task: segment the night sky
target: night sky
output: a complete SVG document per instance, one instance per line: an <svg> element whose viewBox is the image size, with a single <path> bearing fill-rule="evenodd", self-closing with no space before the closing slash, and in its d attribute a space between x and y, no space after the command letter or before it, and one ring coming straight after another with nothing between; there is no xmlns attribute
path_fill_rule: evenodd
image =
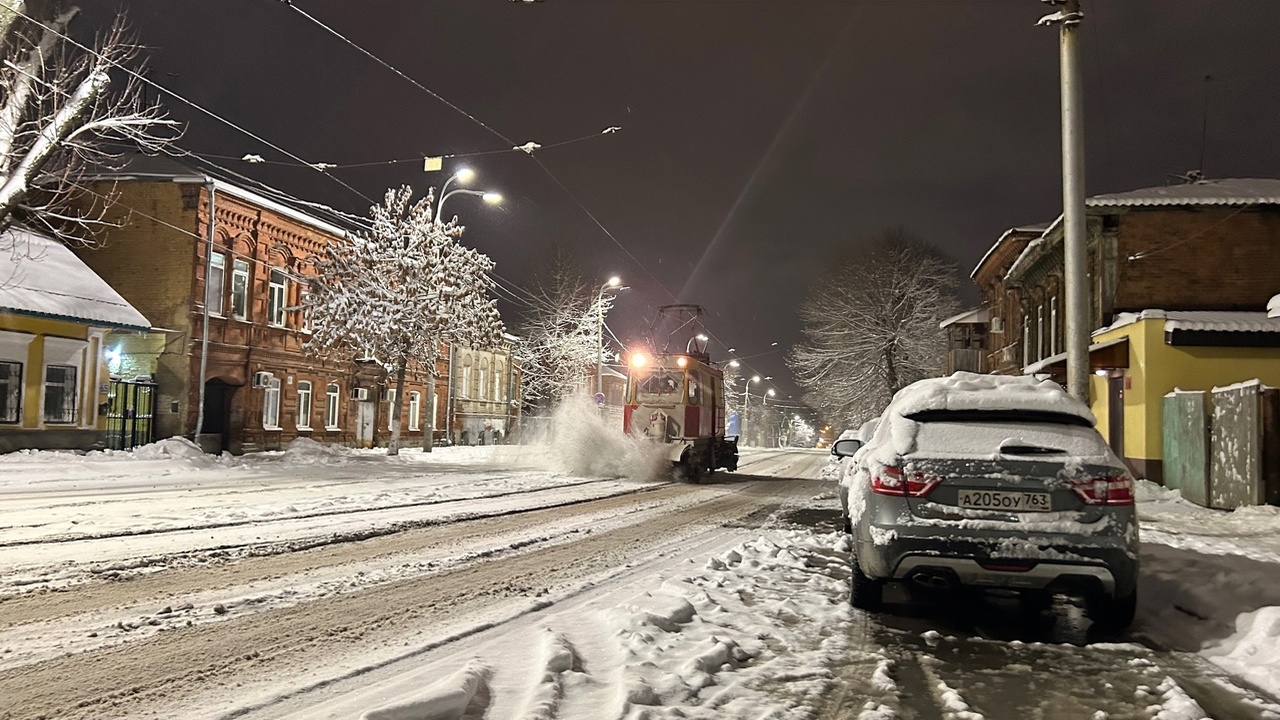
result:
<svg viewBox="0 0 1280 720"><path fill-rule="evenodd" d="M92 0L81 25L100 24L122 5L148 54L151 79L307 161L352 164L446 154L489 153L446 161L446 171L466 163L480 174L474 187L501 191L508 200L500 211L456 195L447 208L469 228L463 240L495 258L502 279L523 286L555 242L567 246L600 283L617 272L632 289L621 297L609 323L623 339L641 336L657 305L692 301L708 308L708 329L787 395L796 394L780 352L801 338L795 310L831 251L888 227L905 227L943 249L967 272L1001 232L1012 225L1050 221L1060 212L1057 30L1034 25L1050 8L1034 0L552 0L526 4L504 0L292 0L294 4L473 116L474 122L337 39L279 0ZM1201 165L1202 125L1208 117L1203 169L1208 177L1277 177L1280 164L1280 48L1280 3L1275 0L1085 0L1087 188L1090 194L1158 185ZM179 146L301 197L363 214L370 201L308 168L247 164L234 159L252 152L282 162L288 157L169 97L170 114L191 124ZM417 161L330 171L371 199L404 182L424 191L449 173L428 174ZM504 149L530 141L544 145L534 158ZM503 313L512 325L519 308L507 302Z"/></svg>

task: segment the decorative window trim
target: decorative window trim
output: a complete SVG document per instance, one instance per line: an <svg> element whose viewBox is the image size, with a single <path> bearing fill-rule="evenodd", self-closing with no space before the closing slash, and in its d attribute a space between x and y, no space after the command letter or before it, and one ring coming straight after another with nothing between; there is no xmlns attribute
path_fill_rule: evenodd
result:
<svg viewBox="0 0 1280 720"><path fill-rule="evenodd" d="M263 397L262 430L277 431L282 430L280 423L280 405L281 383L279 378L273 376L268 382L264 389Z"/></svg>
<svg viewBox="0 0 1280 720"><path fill-rule="evenodd" d="M231 294L231 305L230 309L233 319L247 321L251 304L251 289L252 277L250 264L247 260L239 259L233 259ZM236 280L243 277L243 293L236 293ZM242 305L241 312L237 312L235 308L238 295Z"/></svg>
<svg viewBox="0 0 1280 720"><path fill-rule="evenodd" d="M220 318L224 317L226 289L226 254L219 252L214 252L210 256L207 270L211 273L216 269L218 273L218 278L216 299L213 295L213 287L210 276L206 275L205 302L209 307L209 315Z"/></svg>
<svg viewBox="0 0 1280 720"><path fill-rule="evenodd" d="M326 399L324 425L325 431L336 431L341 429L337 423L340 419L341 401L341 384L336 382L326 383ZM332 413L330 413L330 400L332 400ZM329 419L333 420L332 425Z"/></svg>
<svg viewBox="0 0 1280 720"><path fill-rule="evenodd" d="M311 425L311 418L313 411L314 386L311 381L299 380L297 384L298 405L297 412L295 419L295 429L302 431L310 431L313 429ZM305 417L302 411L303 400L304 394L306 398L306 410Z"/></svg>

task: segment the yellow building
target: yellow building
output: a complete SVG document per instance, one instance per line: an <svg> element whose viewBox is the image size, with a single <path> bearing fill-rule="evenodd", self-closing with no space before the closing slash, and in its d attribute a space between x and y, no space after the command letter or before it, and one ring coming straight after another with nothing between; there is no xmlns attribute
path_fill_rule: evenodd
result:
<svg viewBox="0 0 1280 720"><path fill-rule="evenodd" d="M1257 378L1267 385L1280 386L1280 313L1252 312L1180 311L1146 310L1140 313L1121 313L1113 324L1094 333L1089 357L1094 374L1090 389L1091 405L1098 421L1098 429L1139 477L1162 482L1162 398L1174 389L1206 391Z"/></svg>
<svg viewBox="0 0 1280 720"><path fill-rule="evenodd" d="M149 322L59 241L24 229L12 228L0 235L0 345L0 453L23 449L87 449L103 447L106 427L105 407L111 385L104 338L111 330L148 331Z"/></svg>

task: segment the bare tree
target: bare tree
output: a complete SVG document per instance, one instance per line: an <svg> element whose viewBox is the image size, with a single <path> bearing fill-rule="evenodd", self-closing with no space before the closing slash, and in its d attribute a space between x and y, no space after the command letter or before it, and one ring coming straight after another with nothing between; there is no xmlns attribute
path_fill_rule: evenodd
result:
<svg viewBox="0 0 1280 720"><path fill-rule="evenodd" d="M411 362L427 373L427 408L434 407L435 368L443 343L454 343L476 348L491 348L500 345L503 329L495 299L491 296L493 260L456 242L463 229L454 223L442 226L433 222L433 192L414 203L412 189L388 190L383 203L370 209L370 228L328 245L324 256L315 262L319 271L306 302L313 312L314 331L308 348L315 352L349 359L364 358L378 360L396 379L396 401L392 411L389 455L398 455L405 376ZM423 449L431 450L432 432L427 430Z"/></svg>
<svg viewBox="0 0 1280 720"><path fill-rule="evenodd" d="M566 250L558 247L533 283L531 305L521 326L521 351L525 398L533 406L547 410L584 386L593 374L603 351L600 334L600 323L612 306L612 295L600 292L585 280L580 267Z"/></svg>
<svg viewBox="0 0 1280 720"><path fill-rule="evenodd" d="M938 323L955 312L959 302L955 294L959 279L958 269L935 249L900 229L880 233L864 246L839 253L816 282L800 311L806 341L792 350L788 362L800 384L807 389L806 402L834 424L852 427L879 414L898 390L919 379L939 374L944 366L946 342Z"/></svg>
<svg viewBox="0 0 1280 720"><path fill-rule="evenodd" d="M128 39L124 23L119 21L91 45L81 45L66 33L78 10L59 0L0 0L0 231L17 222L81 243L88 243L93 226L103 224L107 202L74 203L85 191L83 179L89 168L109 166L120 156L109 148L112 142L147 151L159 151L178 137L178 127L158 105L145 103L138 73L139 48Z"/></svg>

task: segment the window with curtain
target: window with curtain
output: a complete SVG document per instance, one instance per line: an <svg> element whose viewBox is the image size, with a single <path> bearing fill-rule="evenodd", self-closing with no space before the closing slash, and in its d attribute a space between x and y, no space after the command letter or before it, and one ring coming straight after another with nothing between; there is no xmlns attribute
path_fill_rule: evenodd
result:
<svg viewBox="0 0 1280 720"><path fill-rule="evenodd" d="M44 397L44 422L49 423L74 423L76 418L77 378L78 367L62 365L48 365L45 370Z"/></svg>
<svg viewBox="0 0 1280 720"><path fill-rule="evenodd" d="M298 400L297 409L296 428L311 430L312 383L308 381L299 381L297 385Z"/></svg>
<svg viewBox="0 0 1280 720"><path fill-rule="evenodd" d="M206 284L206 304L210 313L219 316L223 315L224 309L224 283L226 263L226 256L221 253L215 253L211 256L208 276Z"/></svg>
<svg viewBox="0 0 1280 720"><path fill-rule="evenodd" d="M23 367L22 363L14 361L0 361L0 423L20 423L22 419L21 401L22 397L22 375Z"/></svg>
<svg viewBox="0 0 1280 720"><path fill-rule="evenodd" d="M263 406L263 429L279 430L280 391L281 385L279 378L272 377L265 388Z"/></svg>
<svg viewBox="0 0 1280 720"><path fill-rule="evenodd" d="M248 261L236 259L233 264L233 270L231 296L232 314L234 318L242 320L247 319L248 293L250 278L250 267Z"/></svg>
<svg viewBox="0 0 1280 720"><path fill-rule="evenodd" d="M340 386L335 383L327 384L326 394L325 427L330 430L338 430Z"/></svg>
<svg viewBox="0 0 1280 720"><path fill-rule="evenodd" d="M287 303L287 280L285 275L281 270L272 269L269 276L268 319L268 324L282 328L285 324L285 310Z"/></svg>

